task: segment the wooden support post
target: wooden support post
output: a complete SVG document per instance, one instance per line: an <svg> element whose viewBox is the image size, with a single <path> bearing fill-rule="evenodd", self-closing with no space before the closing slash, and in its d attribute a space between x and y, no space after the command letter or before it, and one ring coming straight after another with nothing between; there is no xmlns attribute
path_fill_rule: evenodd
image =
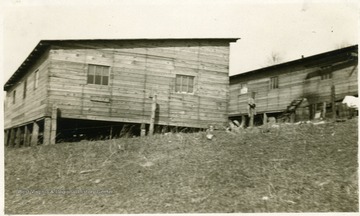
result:
<svg viewBox="0 0 360 216"><path fill-rule="evenodd" d="M349 109L347 105L346 104L342 104L345 116L344 114L345 119L346 118L350 117L349 116Z"/></svg>
<svg viewBox="0 0 360 216"><path fill-rule="evenodd" d="M110 128L109 139L112 139L113 127L111 125Z"/></svg>
<svg viewBox="0 0 360 216"><path fill-rule="evenodd" d="M29 146L29 129L27 125L25 125L24 128L24 146Z"/></svg>
<svg viewBox="0 0 360 216"><path fill-rule="evenodd" d="M323 107L322 114L322 118L325 119L326 117L326 102L323 102Z"/></svg>
<svg viewBox="0 0 360 216"><path fill-rule="evenodd" d="M157 104L157 95L154 95L152 99L152 103L151 116L150 120L149 135L152 136L154 132L155 117Z"/></svg>
<svg viewBox="0 0 360 216"><path fill-rule="evenodd" d="M33 129L32 132L30 145L32 146L36 146L38 143L39 127L38 123L35 121L34 121L33 125Z"/></svg>
<svg viewBox="0 0 360 216"><path fill-rule="evenodd" d="M32 137L31 130L31 125L27 125L28 132L27 141L28 146L31 146L31 135Z"/></svg>
<svg viewBox="0 0 360 216"><path fill-rule="evenodd" d="M168 126L167 125L163 125L161 131L162 134L164 134L168 132Z"/></svg>
<svg viewBox="0 0 360 216"><path fill-rule="evenodd" d="M244 115L242 115L241 118L241 122L240 127L243 128L245 127L246 120L246 116Z"/></svg>
<svg viewBox="0 0 360 216"><path fill-rule="evenodd" d="M254 123L254 115L252 111L251 110L250 115L249 127L253 127Z"/></svg>
<svg viewBox="0 0 360 216"><path fill-rule="evenodd" d="M129 128L127 133L127 137L132 137L133 135L133 130L135 126L134 124L131 124Z"/></svg>
<svg viewBox="0 0 360 216"><path fill-rule="evenodd" d="M5 130L4 133L4 146L7 146L8 145L8 141L10 140L8 140L9 134L9 130Z"/></svg>
<svg viewBox="0 0 360 216"><path fill-rule="evenodd" d="M50 144L54 144L56 143L57 127L57 118L58 110L56 105L53 105L52 110L51 120L51 124L50 128L51 126L50 137Z"/></svg>
<svg viewBox="0 0 360 216"><path fill-rule="evenodd" d="M15 137L16 129L12 128L11 130L10 128L10 136L8 146L13 147L15 144Z"/></svg>
<svg viewBox="0 0 360 216"><path fill-rule="evenodd" d="M336 113L335 98L335 87L333 84L331 87L331 96L332 112L332 116L333 120L336 120Z"/></svg>
<svg viewBox="0 0 360 216"><path fill-rule="evenodd" d="M315 103L314 106L314 111L313 118L314 120L317 112L317 103Z"/></svg>
<svg viewBox="0 0 360 216"><path fill-rule="evenodd" d="M15 141L15 147L20 147L21 137L21 129L19 128L14 129L16 130Z"/></svg>
<svg viewBox="0 0 360 216"><path fill-rule="evenodd" d="M344 118L344 108L342 103L340 103L338 109L339 107L339 116L340 118Z"/></svg>
<svg viewBox="0 0 360 216"><path fill-rule="evenodd" d="M265 112L263 115L263 125L266 125L267 123L267 115Z"/></svg>
<svg viewBox="0 0 360 216"><path fill-rule="evenodd" d="M290 115L290 123L295 123L295 112L291 112Z"/></svg>
<svg viewBox="0 0 360 216"><path fill-rule="evenodd" d="M119 134L120 139L122 137L128 137L130 132L129 129L129 125L128 124L124 124Z"/></svg>
<svg viewBox="0 0 360 216"><path fill-rule="evenodd" d="M145 123L142 123L140 127L141 132L140 136L141 134L141 138L142 137L146 135L146 130Z"/></svg>
<svg viewBox="0 0 360 216"><path fill-rule="evenodd" d="M50 144L51 132L51 118L47 117L44 120L44 130L43 135L44 133L43 138L43 145L48 145Z"/></svg>

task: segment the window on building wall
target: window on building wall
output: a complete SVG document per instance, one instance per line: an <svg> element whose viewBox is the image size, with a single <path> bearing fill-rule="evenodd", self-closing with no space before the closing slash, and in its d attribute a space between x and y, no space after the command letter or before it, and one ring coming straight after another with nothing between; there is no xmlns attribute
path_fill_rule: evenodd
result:
<svg viewBox="0 0 360 216"><path fill-rule="evenodd" d="M270 89L275 89L279 88L278 77L277 76L275 77L271 77L270 82Z"/></svg>
<svg viewBox="0 0 360 216"><path fill-rule="evenodd" d="M321 76L321 80L331 79L332 77L332 72L331 74L332 69L332 65L326 65L328 66L323 66L320 68Z"/></svg>
<svg viewBox="0 0 360 216"><path fill-rule="evenodd" d="M194 76L182 75L177 74L176 77L176 86L175 90L176 92L189 93L193 93L194 91Z"/></svg>
<svg viewBox="0 0 360 216"><path fill-rule="evenodd" d="M109 72L110 66L96 65L89 64L88 66L88 70L87 83L90 84L104 85L108 85L109 81Z"/></svg>
<svg viewBox="0 0 360 216"><path fill-rule="evenodd" d="M247 83L243 83L241 84L240 85L240 94L247 94L248 92L248 90Z"/></svg>
<svg viewBox="0 0 360 216"><path fill-rule="evenodd" d="M26 97L27 89L27 79L24 80L23 93L23 99L27 98Z"/></svg>
<svg viewBox="0 0 360 216"><path fill-rule="evenodd" d="M16 90L13 91L12 100L14 101L12 101L14 105L16 101Z"/></svg>
<svg viewBox="0 0 360 216"><path fill-rule="evenodd" d="M34 90L38 88L39 76L39 72L37 69L34 73Z"/></svg>
<svg viewBox="0 0 360 216"><path fill-rule="evenodd" d="M321 76L321 80L331 79L332 77L332 73L328 73L326 74L322 74Z"/></svg>

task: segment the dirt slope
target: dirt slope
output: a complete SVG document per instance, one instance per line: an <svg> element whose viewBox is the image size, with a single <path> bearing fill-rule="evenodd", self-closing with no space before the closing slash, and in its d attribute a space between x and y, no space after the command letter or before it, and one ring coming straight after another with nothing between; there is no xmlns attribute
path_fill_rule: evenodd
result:
<svg viewBox="0 0 360 216"><path fill-rule="evenodd" d="M57 145L5 150L5 214L72 213L192 213L225 212L332 212L358 211L357 160L357 118L346 122L317 125L308 124L298 125L283 125L279 128L264 132L258 129L248 129L236 134L232 134L216 130L214 140L207 140L204 133L159 135L142 138L128 138L93 142L63 143Z"/></svg>

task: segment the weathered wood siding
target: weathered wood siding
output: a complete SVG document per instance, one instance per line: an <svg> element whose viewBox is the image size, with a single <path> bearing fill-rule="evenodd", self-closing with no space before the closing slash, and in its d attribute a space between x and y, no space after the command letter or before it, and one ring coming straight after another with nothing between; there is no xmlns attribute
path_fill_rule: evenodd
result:
<svg viewBox="0 0 360 216"><path fill-rule="evenodd" d="M293 100L301 98L307 98L309 104L314 104L322 102L331 103L331 85L334 84L336 91L336 100L340 100L347 95L357 95L358 90L357 67L357 61L339 60L332 58L317 64L316 60L309 66L306 61L295 64L291 64L280 67L275 67L247 73L230 78L230 87L229 116L235 116L247 114L247 99L251 96L251 92L255 92L256 109L258 113L269 112L284 112ZM316 76L306 80L308 74L319 71L320 66L329 65L341 65L335 67L332 71L332 78L321 80L321 76ZM278 89L270 89L270 78L278 76ZM244 94L240 94L241 85L246 83L248 88L248 93Z"/></svg>
<svg viewBox="0 0 360 216"><path fill-rule="evenodd" d="M49 54L47 50L34 64L29 70L29 71L25 76L21 78L19 82L13 86L6 93L6 98L4 104L4 127L5 129L25 124L29 122L46 116L47 112L47 99L48 77L48 70L50 63L48 58ZM35 71L38 71L39 76L38 83L38 87L34 90ZM23 97L24 91L24 85L26 79L26 98ZM16 94L15 103L13 103L13 91L16 90Z"/></svg>
<svg viewBox="0 0 360 216"><path fill-rule="evenodd" d="M68 118L88 119L125 122L148 123L151 115L151 96L156 94L159 106L156 123L166 125L196 127L206 127L210 124L222 124L227 121L227 106L229 77L228 76L229 54L229 42L205 40L198 41L186 40L165 40L143 41L114 41L77 43L62 42L60 46L53 46L50 52L51 63L50 74L50 85L49 94L50 104L56 103L61 111L61 117ZM87 70L88 64L93 64L110 66L110 77L108 86L91 84L87 84ZM193 93L175 93L175 80L176 74L195 76Z"/></svg>
<svg viewBox="0 0 360 216"><path fill-rule="evenodd" d="M335 87L335 101L341 100L347 95L358 95L358 69L357 64L350 64L343 68L336 70L332 72L332 79L327 79L321 80L321 76L314 77L305 81L304 88L304 96L308 98L309 103L312 104L323 102L331 103L331 86L334 85Z"/></svg>
<svg viewBox="0 0 360 216"><path fill-rule="evenodd" d="M229 116L247 114L247 99L251 96L251 92L255 92L256 109L258 113L267 112L275 112L284 111L286 108L294 99L301 98L303 94L303 84L308 72L315 70L313 69L304 69L300 67L289 69L273 70L260 73L255 73L244 76L236 80L232 80L230 87ZM274 89L270 89L270 79L275 76L278 76L278 88ZM248 93L244 94L240 94L240 87L242 83L247 83L248 89Z"/></svg>

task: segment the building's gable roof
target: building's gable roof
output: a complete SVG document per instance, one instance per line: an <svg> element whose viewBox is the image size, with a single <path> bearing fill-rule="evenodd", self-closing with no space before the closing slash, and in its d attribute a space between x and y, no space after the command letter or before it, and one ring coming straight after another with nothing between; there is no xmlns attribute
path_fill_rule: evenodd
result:
<svg viewBox="0 0 360 216"><path fill-rule="evenodd" d="M279 70L288 67L290 67L298 65L302 65L306 67L310 67L314 64L316 65L321 64L322 61L327 62L331 59L337 59L341 58L352 59L357 59L358 47L358 45L354 45L347 47L327 52L299 59L270 66L250 71L230 76L230 79L235 79L252 74L265 72L266 71L275 70ZM314 62L313 64L310 62Z"/></svg>
<svg viewBox="0 0 360 216"><path fill-rule="evenodd" d="M31 52L25 60L4 85L4 90L7 91L19 81L28 71L32 67L34 63L50 46L54 44L59 45L64 42L96 42L117 41L153 41L157 40L168 41L172 40L175 41L179 40L188 41L218 41L231 42L235 42L241 38L158 38L144 39L140 38L136 39L132 38L133 39L89 39L67 40L41 40Z"/></svg>

